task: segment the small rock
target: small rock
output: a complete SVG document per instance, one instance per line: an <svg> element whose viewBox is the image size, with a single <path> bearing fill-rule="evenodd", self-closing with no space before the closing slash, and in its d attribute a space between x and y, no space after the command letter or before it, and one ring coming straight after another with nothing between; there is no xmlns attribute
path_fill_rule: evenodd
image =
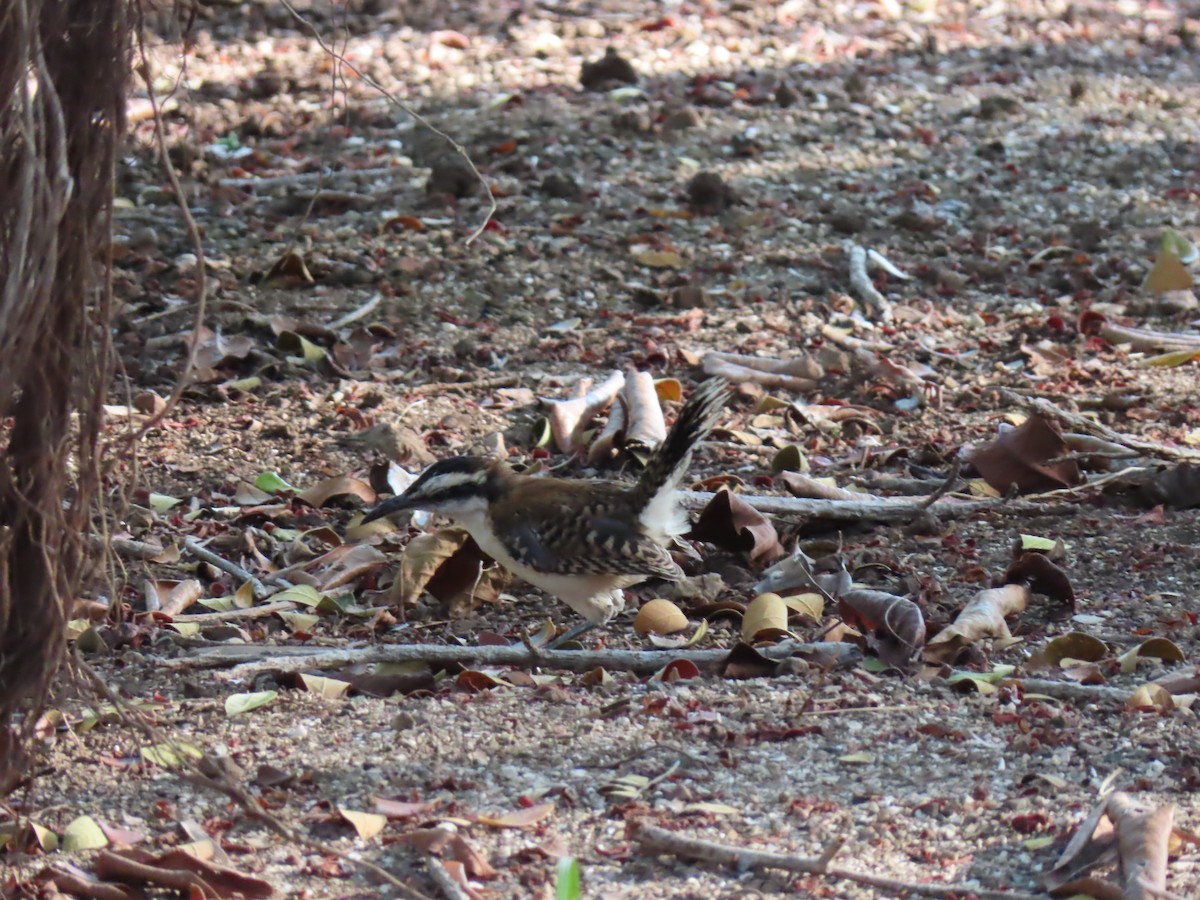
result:
<svg viewBox="0 0 1200 900"><path fill-rule="evenodd" d="M1020 105L1014 98L1002 95L992 95L981 99L977 113L978 117L983 120L991 120L1016 112Z"/></svg>
<svg viewBox="0 0 1200 900"><path fill-rule="evenodd" d="M632 110L627 110L615 114L611 119L614 132L619 133L644 134L651 130L651 123L648 115Z"/></svg>
<svg viewBox="0 0 1200 900"><path fill-rule="evenodd" d="M546 196L557 199L575 200L581 196L581 189L578 183L571 176L556 172L552 172L543 179L540 186L540 191Z"/></svg>
<svg viewBox="0 0 1200 900"><path fill-rule="evenodd" d="M615 48L609 46L601 60L584 63L581 70L580 83L585 90L606 90L618 84L637 84L638 76L631 63L619 55Z"/></svg>
<svg viewBox="0 0 1200 900"><path fill-rule="evenodd" d="M687 284L676 288L671 295L671 306L682 309L706 309L711 308L713 304L710 296L700 285L692 284Z"/></svg>
<svg viewBox="0 0 1200 900"><path fill-rule="evenodd" d="M1084 98L1087 89L1085 83L1081 80L1077 78L1072 81L1069 88L1069 96L1071 104L1077 104Z"/></svg>
<svg viewBox="0 0 1200 900"><path fill-rule="evenodd" d="M782 108L787 108L795 104L801 98L796 90L787 82L782 82L776 89L774 97L776 104Z"/></svg>
<svg viewBox="0 0 1200 900"><path fill-rule="evenodd" d="M663 123L663 131L669 133L675 133L693 129L701 125L700 116L696 109L690 106L686 106L671 111L665 115Z"/></svg>
<svg viewBox="0 0 1200 900"><path fill-rule="evenodd" d="M991 161L1002 162L1006 159L1007 153L1006 148L1003 142L999 140L995 140L981 145L976 151L976 155L982 159Z"/></svg>
<svg viewBox="0 0 1200 900"><path fill-rule="evenodd" d="M459 199L470 196L480 189L480 181L465 160L457 154L449 154L439 158L432 163L430 175L426 185L426 192L433 195L446 195Z"/></svg>
<svg viewBox="0 0 1200 900"><path fill-rule="evenodd" d="M838 205L827 217L828 224L840 234L849 235L860 233L867 227L867 218L860 209L847 205Z"/></svg>
<svg viewBox="0 0 1200 900"><path fill-rule="evenodd" d="M735 202L735 194L716 172L704 171L694 176L687 185L688 205L699 214L713 214L722 212Z"/></svg>

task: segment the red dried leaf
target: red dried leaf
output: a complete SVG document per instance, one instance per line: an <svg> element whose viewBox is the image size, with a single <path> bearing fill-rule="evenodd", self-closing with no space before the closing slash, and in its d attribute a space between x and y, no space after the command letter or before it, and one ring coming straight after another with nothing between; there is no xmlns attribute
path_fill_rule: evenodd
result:
<svg viewBox="0 0 1200 900"><path fill-rule="evenodd" d="M1015 485L1019 493L1027 493L1073 486L1080 483L1082 476L1076 460L1052 461L1070 453L1070 449L1055 425L1043 416L1033 414L1018 428L1007 430L990 443L976 449L971 462L990 486L999 492L1007 492Z"/></svg>
<svg viewBox="0 0 1200 900"><path fill-rule="evenodd" d="M720 490L704 509L688 538L714 544L722 549L744 553L750 561L763 566L769 565L786 554L774 527L767 518L740 498L726 490Z"/></svg>

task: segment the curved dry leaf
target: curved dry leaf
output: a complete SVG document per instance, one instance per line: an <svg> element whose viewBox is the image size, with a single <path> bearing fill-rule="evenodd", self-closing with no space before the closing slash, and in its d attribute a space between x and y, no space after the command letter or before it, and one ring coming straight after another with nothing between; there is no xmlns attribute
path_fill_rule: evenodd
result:
<svg viewBox="0 0 1200 900"><path fill-rule="evenodd" d="M351 686L349 682L327 677L304 673L299 673L299 680L306 690L327 699L337 699L345 696Z"/></svg>
<svg viewBox="0 0 1200 900"><path fill-rule="evenodd" d="M388 798L373 797L375 812L384 816L390 820L399 820L417 817L431 812L438 806L434 802L416 802L404 801Z"/></svg>
<svg viewBox="0 0 1200 900"><path fill-rule="evenodd" d="M675 378L663 378L654 382L655 391L658 397L661 401L672 402L681 402L683 398L683 394L681 382Z"/></svg>
<svg viewBox="0 0 1200 900"><path fill-rule="evenodd" d="M497 816L481 815L474 816L474 821L493 828L526 828L539 822L553 814L555 807L555 802L545 802Z"/></svg>
<svg viewBox="0 0 1200 900"><path fill-rule="evenodd" d="M368 840L378 835L386 827L388 819L385 815L347 809L338 807L338 812L341 817L354 828L360 838Z"/></svg>
<svg viewBox="0 0 1200 900"><path fill-rule="evenodd" d="M1034 550L1020 553L1007 569L1003 578L1003 583L1025 585L1034 592L1049 597L1060 604L1059 615L1063 616L1074 612L1076 597L1071 581L1064 571L1054 562L1051 555Z"/></svg>
<svg viewBox="0 0 1200 900"><path fill-rule="evenodd" d="M921 649L925 639L925 624L919 607L911 600L881 591L867 590L850 590L837 597L839 614L850 624L862 630L870 647L875 650L881 661L889 665L904 665Z"/></svg>
<svg viewBox="0 0 1200 900"><path fill-rule="evenodd" d="M271 702L278 696L278 692L273 690L233 694L227 697L224 706L227 717L233 717L257 709Z"/></svg>
<svg viewBox="0 0 1200 900"><path fill-rule="evenodd" d="M634 631L643 637L649 634L668 635L685 630L688 626L688 619L681 609L669 600L659 598L650 600L639 609L633 624Z"/></svg>
<svg viewBox="0 0 1200 900"><path fill-rule="evenodd" d="M930 639L923 652L923 659L933 663L952 663L964 648L984 638L1010 639L1011 635L1005 619L1024 610L1028 604L1030 597L1029 589L1018 583L979 592L967 604L952 624Z"/></svg>
<svg viewBox="0 0 1200 900"><path fill-rule="evenodd" d="M1185 659L1182 651L1176 644L1167 638L1159 637L1150 638L1118 657L1121 673L1128 674L1135 671L1139 660L1151 658L1166 662L1181 662Z"/></svg>
<svg viewBox="0 0 1200 900"><path fill-rule="evenodd" d="M1102 641L1084 632L1070 632L1052 639L1030 660L1030 666L1034 668L1042 666L1059 667L1063 665L1064 660L1076 662L1098 662L1108 655L1108 646Z"/></svg>
<svg viewBox="0 0 1200 900"><path fill-rule="evenodd" d="M804 593L782 598L789 611L814 622L820 622L824 614L825 598L819 593Z"/></svg>
<svg viewBox="0 0 1200 900"><path fill-rule="evenodd" d="M744 501L727 490L720 490L705 507L687 538L714 544L722 549L744 553L751 562L768 565L786 554L774 527L767 518Z"/></svg>
<svg viewBox="0 0 1200 900"><path fill-rule="evenodd" d="M584 431L598 413L609 407L624 385L625 377L622 372L614 371L603 383L589 390L590 381L580 383L585 392L566 400L543 400L547 410L547 419L556 445L561 453L572 453L584 446Z"/></svg>
<svg viewBox="0 0 1200 900"><path fill-rule="evenodd" d="M1127 710L1156 710L1163 713L1174 711L1175 703L1172 694L1159 684L1149 683L1136 688L1124 704Z"/></svg>
<svg viewBox="0 0 1200 900"><path fill-rule="evenodd" d="M743 641L752 644L762 641L775 641L790 636L787 626L788 606L779 594L767 592L759 595L749 603L743 617L741 636Z"/></svg>
<svg viewBox="0 0 1200 900"><path fill-rule="evenodd" d="M1112 823L1116 834L1119 863L1118 869L1122 884L1123 897L1138 900L1142 898L1168 897L1167 882L1168 859L1176 808L1173 804L1151 807L1138 803L1128 793L1116 792L1106 800L1105 813Z"/></svg>
<svg viewBox="0 0 1200 900"><path fill-rule="evenodd" d="M832 478L816 478L805 474L801 471L784 471L778 474L778 479L791 496L810 499L849 500L867 503L876 500L883 500L879 496L870 493L853 491L839 487Z"/></svg>
<svg viewBox="0 0 1200 900"><path fill-rule="evenodd" d="M791 475L808 472L809 468L807 459L800 447L794 444L789 444L778 451L771 460L770 467L773 474L778 475L782 474ZM784 480L791 494L792 490L790 483Z"/></svg>
<svg viewBox="0 0 1200 900"><path fill-rule="evenodd" d="M736 679L748 679L774 676L780 672L780 664L762 655L749 644L739 641L732 649L720 666L720 673L723 678Z"/></svg>
<svg viewBox="0 0 1200 900"><path fill-rule="evenodd" d="M319 508L335 497L352 496L356 497L365 504L374 504L378 498L375 490L366 482L350 476L344 475L326 479L296 495L296 499L314 508Z"/></svg>
<svg viewBox="0 0 1200 900"><path fill-rule="evenodd" d="M1068 454L1070 449L1056 425L1036 412L1017 428L1004 431L992 442L975 449L969 460L991 488L1003 494L1015 486L1021 494L1078 485L1083 479L1077 462L1072 459L1051 462Z"/></svg>
<svg viewBox="0 0 1200 900"><path fill-rule="evenodd" d="M653 378L650 373L629 371L622 393L627 421L625 429L625 443L627 448L654 449L665 439L667 432L662 410Z"/></svg>
<svg viewBox="0 0 1200 900"><path fill-rule="evenodd" d="M707 620L702 619L690 635L660 636L652 633L648 635L650 643L660 649L679 649L696 645L707 635L709 626Z"/></svg>

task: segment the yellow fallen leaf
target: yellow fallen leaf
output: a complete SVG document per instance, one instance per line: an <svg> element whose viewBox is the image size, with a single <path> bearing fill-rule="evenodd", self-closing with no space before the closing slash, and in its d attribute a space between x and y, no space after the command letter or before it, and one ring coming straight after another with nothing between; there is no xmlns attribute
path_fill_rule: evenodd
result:
<svg viewBox="0 0 1200 900"><path fill-rule="evenodd" d="M779 594L769 592L758 595L747 607L743 617L742 630L742 639L750 643L762 640L777 640L788 635L787 624L788 606Z"/></svg>
<svg viewBox="0 0 1200 900"><path fill-rule="evenodd" d="M1175 705L1171 694L1159 684L1150 683L1141 686L1135 690L1126 702L1125 706L1127 710L1148 709L1152 708L1162 712L1169 712L1173 710Z"/></svg>
<svg viewBox="0 0 1200 900"><path fill-rule="evenodd" d="M634 631L643 636L648 634L669 635L688 628L687 616L671 601L659 598L651 600L641 607L634 621Z"/></svg>
<svg viewBox="0 0 1200 900"><path fill-rule="evenodd" d="M634 251L635 261L641 265L653 268L682 268L685 264L684 258L677 252L672 250L648 250L641 248Z"/></svg>
<svg viewBox="0 0 1200 900"><path fill-rule="evenodd" d="M1156 295L1160 295L1175 290L1188 290L1194 285L1193 277L1175 253L1164 249L1159 252L1151 269L1145 278L1142 286L1144 290Z"/></svg>
<svg viewBox="0 0 1200 900"><path fill-rule="evenodd" d="M1200 358L1200 349L1185 349L1172 351L1146 358L1141 362L1144 367L1161 367L1166 368L1177 367Z"/></svg>
<svg viewBox="0 0 1200 900"><path fill-rule="evenodd" d="M379 834L386 826L388 821L386 816L378 814L352 810L338 807L338 812L355 830L360 838L369 840Z"/></svg>

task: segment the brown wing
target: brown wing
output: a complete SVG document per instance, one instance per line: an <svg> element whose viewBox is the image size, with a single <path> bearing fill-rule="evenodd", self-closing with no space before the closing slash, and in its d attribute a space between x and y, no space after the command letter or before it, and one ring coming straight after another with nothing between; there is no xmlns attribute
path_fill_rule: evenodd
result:
<svg viewBox="0 0 1200 900"><path fill-rule="evenodd" d="M528 479L521 486L522 504L502 503L492 517L492 524L498 538L517 561L544 574L574 574L623 575L677 579L683 574L666 549L638 529L626 486L616 483L585 482L567 479Z"/></svg>

